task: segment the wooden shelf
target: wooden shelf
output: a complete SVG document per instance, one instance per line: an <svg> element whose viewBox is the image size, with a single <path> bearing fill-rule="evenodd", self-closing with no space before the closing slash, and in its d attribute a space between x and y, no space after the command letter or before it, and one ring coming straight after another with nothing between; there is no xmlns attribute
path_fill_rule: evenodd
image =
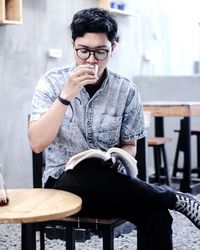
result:
<svg viewBox="0 0 200 250"><path fill-rule="evenodd" d="M122 10L115 8L111 8L110 4L110 0L99 0L99 7L109 10L109 11L118 15L131 16L135 16L135 14L127 11L126 10Z"/></svg>
<svg viewBox="0 0 200 250"><path fill-rule="evenodd" d="M0 0L0 24L21 24L22 22L22 0Z"/></svg>
<svg viewBox="0 0 200 250"><path fill-rule="evenodd" d="M108 10L113 13L120 15L131 16L135 16L135 14L125 11L116 9L114 8L109 8Z"/></svg>

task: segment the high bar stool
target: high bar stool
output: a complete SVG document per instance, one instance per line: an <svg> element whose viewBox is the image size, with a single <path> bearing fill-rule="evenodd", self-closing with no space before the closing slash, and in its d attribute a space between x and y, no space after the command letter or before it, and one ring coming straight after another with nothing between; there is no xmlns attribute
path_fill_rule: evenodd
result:
<svg viewBox="0 0 200 250"><path fill-rule="evenodd" d="M172 140L170 137L149 137L147 140L147 142L148 146L153 148L154 162L155 174L151 175L149 178L149 182L155 182L161 184L163 183L163 180L165 180L165 183L170 186L170 180L168 168L168 163L166 154L165 145L166 143Z"/></svg>
<svg viewBox="0 0 200 250"><path fill-rule="evenodd" d="M179 172L183 173L183 167L178 167L178 162L181 151L184 154L188 153L185 150L184 132L185 131L178 130L174 130L174 131L179 133L177 145L176 150L174 163L172 176L175 177L176 177L177 172ZM197 136L196 137L197 145L197 167L192 169L191 172L193 173L197 173L198 178L200 178L200 130L191 130L191 135Z"/></svg>
<svg viewBox="0 0 200 250"><path fill-rule="evenodd" d="M192 130L191 132L191 136L192 135L196 136L197 150L197 168L198 178L200 178L200 130Z"/></svg>

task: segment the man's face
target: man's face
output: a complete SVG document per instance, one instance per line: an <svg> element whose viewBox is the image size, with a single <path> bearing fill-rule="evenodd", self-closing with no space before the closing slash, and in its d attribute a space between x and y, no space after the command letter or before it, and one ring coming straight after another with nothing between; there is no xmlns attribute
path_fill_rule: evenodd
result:
<svg viewBox="0 0 200 250"><path fill-rule="evenodd" d="M115 46L115 44L112 45L111 43L108 39L105 33L84 33L86 34L82 37L78 37L73 44L74 46L74 52L75 60L77 65L88 64L94 65L97 64L98 66L98 76L100 77L104 71L109 60L112 52ZM86 55L90 56L86 59L81 59ZM89 54L88 50L93 52ZM97 59L100 58L101 60Z"/></svg>

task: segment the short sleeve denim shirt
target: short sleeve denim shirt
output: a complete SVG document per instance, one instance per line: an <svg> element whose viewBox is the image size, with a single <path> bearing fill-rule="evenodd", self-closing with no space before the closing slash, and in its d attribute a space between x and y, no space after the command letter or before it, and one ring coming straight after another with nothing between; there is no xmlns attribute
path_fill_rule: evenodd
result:
<svg viewBox="0 0 200 250"><path fill-rule="evenodd" d="M84 87L77 97L71 102L71 106L68 107L57 135L52 143L45 149L46 167L43 176L43 184L47 181L48 177L58 178L62 173L66 164L70 157L78 153L91 148L100 149L106 151L109 147L119 146L121 140L126 141L130 141L139 139L145 136L146 132L144 126L144 120L142 104L138 90L135 84L134 84L127 79L107 69L106 70L106 77L100 88L91 98ZM31 115L31 120L36 120L49 109L62 90L67 81L68 74L75 65L70 65L60 68L56 68L51 70L41 77L36 87L33 97Z"/></svg>

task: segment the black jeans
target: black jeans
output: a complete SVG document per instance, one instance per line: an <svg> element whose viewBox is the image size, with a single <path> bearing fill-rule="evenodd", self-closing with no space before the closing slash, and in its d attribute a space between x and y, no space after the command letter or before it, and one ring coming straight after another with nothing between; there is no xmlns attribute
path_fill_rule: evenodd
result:
<svg viewBox="0 0 200 250"><path fill-rule="evenodd" d="M172 223L172 218L168 210L175 208L176 198L175 192L170 187L164 186L154 186L135 178L131 178L123 174L117 173L116 169L111 167L102 165L101 162L95 159L89 159L84 161L84 164L77 165L73 170L69 170L61 175L58 180L52 179L51 176L44 187L53 188L69 191L80 196L83 202L82 209L78 214L81 216L94 217L117 217L125 219L135 224L140 231L140 233L144 239L145 245L144 249L149 250L172 250L172 231L171 227Z"/></svg>

